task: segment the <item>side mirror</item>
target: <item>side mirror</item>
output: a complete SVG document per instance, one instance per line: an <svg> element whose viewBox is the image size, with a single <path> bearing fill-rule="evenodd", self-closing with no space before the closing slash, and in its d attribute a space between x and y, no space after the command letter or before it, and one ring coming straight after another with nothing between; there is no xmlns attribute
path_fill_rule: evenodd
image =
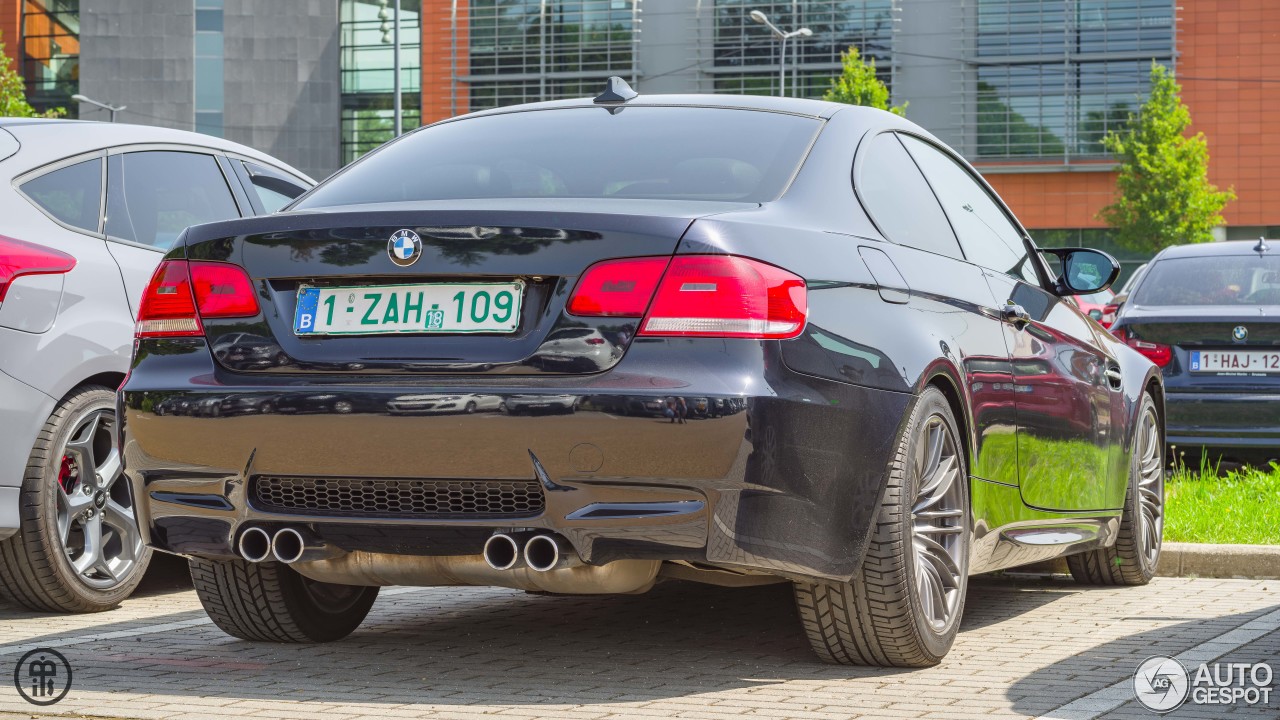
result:
<svg viewBox="0 0 1280 720"><path fill-rule="evenodd" d="M1042 249L1042 251L1056 256L1061 260L1062 274L1056 281L1058 295L1088 295L1108 288L1120 274L1121 268L1119 262L1107 253L1097 250L1081 248Z"/></svg>

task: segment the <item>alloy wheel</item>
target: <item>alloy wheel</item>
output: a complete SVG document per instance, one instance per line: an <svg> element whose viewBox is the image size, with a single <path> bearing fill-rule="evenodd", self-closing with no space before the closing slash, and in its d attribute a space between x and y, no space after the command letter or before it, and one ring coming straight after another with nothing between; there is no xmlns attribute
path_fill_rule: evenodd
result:
<svg viewBox="0 0 1280 720"><path fill-rule="evenodd" d="M107 409L98 409L83 416L75 425L61 453L56 491L56 523L59 542L69 562L81 581L97 589L109 589L128 579L144 551L127 482L123 479L121 455L114 441L115 412Z"/></svg>
<svg viewBox="0 0 1280 720"><path fill-rule="evenodd" d="M941 416L933 415L923 424L913 459L918 491L911 509L912 534L911 541L915 579L924 618L935 631L942 632L955 619L962 592L963 577L961 567L963 561L965 524L960 460L953 435Z"/></svg>
<svg viewBox="0 0 1280 720"><path fill-rule="evenodd" d="M1135 450L1139 458L1138 492L1139 498L1138 536L1140 540L1142 554L1150 565L1154 565L1158 557L1161 544L1163 521L1164 477L1164 445L1161 438L1158 421L1154 410L1148 408L1143 414L1138 434L1139 444Z"/></svg>

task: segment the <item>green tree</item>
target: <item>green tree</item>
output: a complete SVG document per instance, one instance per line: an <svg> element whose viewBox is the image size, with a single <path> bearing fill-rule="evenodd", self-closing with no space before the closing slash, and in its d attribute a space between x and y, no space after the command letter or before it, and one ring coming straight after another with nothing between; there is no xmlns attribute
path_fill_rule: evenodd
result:
<svg viewBox="0 0 1280 720"><path fill-rule="evenodd" d="M12 67L12 61L4 51L3 37L0 37L0 117L56 117L64 113L61 108L42 113L35 110L26 100L23 77Z"/></svg>
<svg viewBox="0 0 1280 720"><path fill-rule="evenodd" d="M1225 223L1220 212L1236 196L1232 190L1220 191L1208 181L1208 148L1202 132L1189 137L1185 134L1191 122L1189 112L1180 99L1180 88L1166 67L1152 62L1150 97L1136 115L1130 114L1124 130L1109 132L1102 141L1107 150L1120 159L1117 183L1118 197L1100 212L1098 217L1114 229L1117 241L1131 249L1153 252L1174 244L1212 241L1211 228Z"/></svg>
<svg viewBox="0 0 1280 720"><path fill-rule="evenodd" d="M858 48L850 46L847 53L841 53L843 68L840 76L832 79L830 88L824 93L823 100L876 108L889 111L900 116L905 116L907 102L900 106L889 107L889 91L886 85L877 77L874 57L863 61Z"/></svg>

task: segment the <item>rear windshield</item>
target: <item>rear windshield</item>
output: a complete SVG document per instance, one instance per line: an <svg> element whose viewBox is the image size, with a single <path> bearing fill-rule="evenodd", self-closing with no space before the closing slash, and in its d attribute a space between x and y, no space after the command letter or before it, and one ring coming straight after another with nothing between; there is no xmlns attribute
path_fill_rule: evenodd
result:
<svg viewBox="0 0 1280 720"><path fill-rule="evenodd" d="M1280 305L1280 256L1249 255L1166 259L1151 264L1136 290L1133 300L1136 304L1150 306L1219 305Z"/></svg>
<svg viewBox="0 0 1280 720"><path fill-rule="evenodd" d="M629 107L611 115L604 107L520 112L459 120L418 131L376 152L321 185L292 209L384 202L497 198L642 198L766 202L779 196L803 159L822 122L812 118L760 111L683 107Z"/></svg>

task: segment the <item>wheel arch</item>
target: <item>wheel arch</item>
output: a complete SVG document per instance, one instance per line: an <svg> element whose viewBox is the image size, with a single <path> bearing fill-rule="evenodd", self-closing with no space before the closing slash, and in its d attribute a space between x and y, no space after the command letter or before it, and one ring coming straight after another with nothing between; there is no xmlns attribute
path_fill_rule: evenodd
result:
<svg viewBox="0 0 1280 720"><path fill-rule="evenodd" d="M108 371L106 372L100 372L89 377L78 383L64 394L63 399L78 389L82 387L94 385L105 387L114 391L118 389L124 381L127 373L116 371Z"/></svg>
<svg viewBox="0 0 1280 720"><path fill-rule="evenodd" d="M925 375L920 388L920 393L929 387L935 387L944 395L959 425L958 429L966 460L966 472L971 475L974 458L974 449L973 424L967 395L961 390L964 386L959 379L959 372L947 362L941 362L934 365Z"/></svg>

